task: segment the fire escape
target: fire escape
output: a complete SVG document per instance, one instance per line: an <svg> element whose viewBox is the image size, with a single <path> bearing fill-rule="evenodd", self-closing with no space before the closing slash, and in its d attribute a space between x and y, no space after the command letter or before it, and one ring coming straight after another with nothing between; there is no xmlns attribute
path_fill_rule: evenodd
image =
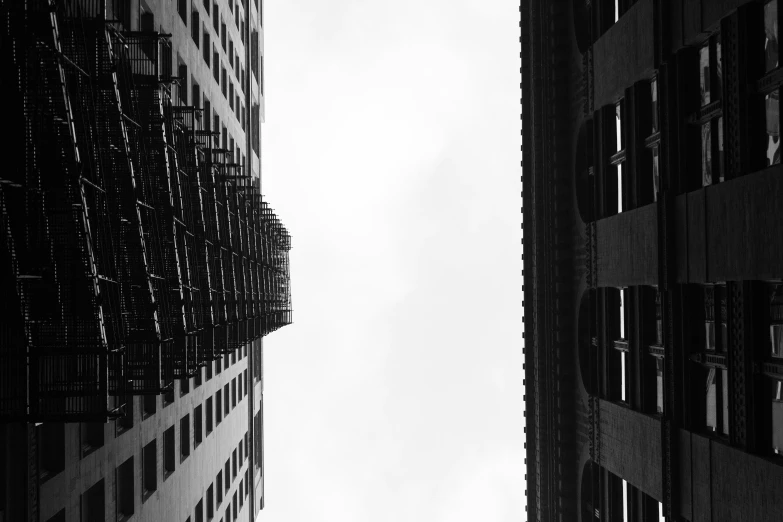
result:
<svg viewBox="0 0 783 522"><path fill-rule="evenodd" d="M170 392L176 379L187 379L205 364L291 322L288 258L290 236L230 152L219 147L216 133L201 129L201 109L175 104L179 79L173 77L169 36L156 32L129 32L107 17L102 3L37 1L1 4L0 60L8 79L2 82L10 128L6 154L18 159L0 175L0 289L3 293L0 329L0 420L55 421L102 421L123 416L129 396Z"/></svg>

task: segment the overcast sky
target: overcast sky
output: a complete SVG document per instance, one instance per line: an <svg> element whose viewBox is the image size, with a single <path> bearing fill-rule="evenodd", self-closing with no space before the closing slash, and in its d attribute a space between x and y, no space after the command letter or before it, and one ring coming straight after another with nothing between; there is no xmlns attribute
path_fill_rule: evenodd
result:
<svg viewBox="0 0 783 522"><path fill-rule="evenodd" d="M266 121L263 127L263 191L293 235L291 262L294 324L270 335L265 342L265 507L260 519L270 522L401 522L524 521L522 344L519 23L519 0L267 0L264 5Z"/></svg>

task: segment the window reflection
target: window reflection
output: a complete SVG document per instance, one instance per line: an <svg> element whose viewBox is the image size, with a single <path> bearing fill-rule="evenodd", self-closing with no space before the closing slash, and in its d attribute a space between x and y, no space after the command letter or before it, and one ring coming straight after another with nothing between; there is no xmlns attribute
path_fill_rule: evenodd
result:
<svg viewBox="0 0 783 522"><path fill-rule="evenodd" d="M767 141L766 152L767 165L779 164L780 160L779 125L779 100L778 91L775 91L765 96L765 113Z"/></svg>
<svg viewBox="0 0 783 522"><path fill-rule="evenodd" d="M710 91L710 68L709 49L709 45L706 45L699 50L700 73L700 81L701 103L702 106L709 104L711 100Z"/></svg>
<svg viewBox="0 0 783 522"><path fill-rule="evenodd" d="M778 29L777 6L777 0L773 0L764 5L764 19L765 41L765 63L767 72L776 68L779 64L778 47Z"/></svg>
<svg viewBox="0 0 783 522"><path fill-rule="evenodd" d="M722 98L722 45L719 35L715 41L715 53L716 53L714 65L715 74L714 77L714 81L711 87L712 89L712 98L717 100Z"/></svg>
<svg viewBox="0 0 783 522"><path fill-rule="evenodd" d="M776 454L783 454L783 381L773 380L772 415L772 445L773 449Z"/></svg>
<svg viewBox="0 0 783 522"><path fill-rule="evenodd" d="M725 181L724 144L723 118L721 115L717 120L718 150L718 181L721 182Z"/></svg>
<svg viewBox="0 0 783 522"><path fill-rule="evenodd" d="M663 383L664 361L661 357L656 357L656 399L657 413L662 414L664 410L664 394Z"/></svg>
<svg viewBox="0 0 783 522"><path fill-rule="evenodd" d="M716 381L717 377L715 368L711 368L710 367L706 385L707 387L706 392L706 425L713 431L717 431L717 385Z"/></svg>
<svg viewBox="0 0 783 522"><path fill-rule="evenodd" d="M707 186L712 184L712 149L711 126L709 122L701 126L701 147L702 159L701 163L702 167L702 186Z"/></svg>
<svg viewBox="0 0 783 522"><path fill-rule="evenodd" d="M652 154L653 168L654 200L657 201L657 197L659 193L660 189L660 180L659 157L659 150L657 146L652 149Z"/></svg>
<svg viewBox="0 0 783 522"><path fill-rule="evenodd" d="M623 118L622 109L622 101L616 104L616 143L616 151L620 152L623 148L623 125L622 116Z"/></svg>
<svg viewBox="0 0 783 522"><path fill-rule="evenodd" d="M657 132L659 127L658 116L658 97L657 80L653 79L650 83L651 91L651 95L652 105L651 109L652 113L652 131L653 133Z"/></svg>

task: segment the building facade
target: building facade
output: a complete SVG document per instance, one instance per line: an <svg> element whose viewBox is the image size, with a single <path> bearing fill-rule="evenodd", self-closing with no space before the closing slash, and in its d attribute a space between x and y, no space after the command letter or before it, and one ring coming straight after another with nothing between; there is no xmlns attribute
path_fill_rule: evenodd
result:
<svg viewBox="0 0 783 522"><path fill-rule="evenodd" d="M783 340L783 240L779 102L783 76L778 47L780 24L779 0L523 0L521 6L524 310L528 521L698 521L783 520L783 499L778 490L783 478Z"/></svg>
<svg viewBox="0 0 783 522"><path fill-rule="evenodd" d="M260 127L264 112L263 51L263 3L259 0L27 0L0 4L0 48L8 141L4 146L10 162L0 175L0 284L3 293L0 349L0 520L40 522L131 521L227 522L256 520L264 504L263 441L263 337L292 321L288 261L292 239L261 194Z"/></svg>

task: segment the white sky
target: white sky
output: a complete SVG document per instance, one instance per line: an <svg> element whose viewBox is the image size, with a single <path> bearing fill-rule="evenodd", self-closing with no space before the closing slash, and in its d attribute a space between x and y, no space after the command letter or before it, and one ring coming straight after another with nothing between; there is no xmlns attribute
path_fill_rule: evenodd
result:
<svg viewBox="0 0 783 522"><path fill-rule="evenodd" d="M295 322L265 340L265 507L260 519L272 522L399 522L524 521L524 501L522 352L519 6L518 0L267 0L265 8L265 56L266 122L263 127L263 191L292 234L291 268Z"/></svg>

